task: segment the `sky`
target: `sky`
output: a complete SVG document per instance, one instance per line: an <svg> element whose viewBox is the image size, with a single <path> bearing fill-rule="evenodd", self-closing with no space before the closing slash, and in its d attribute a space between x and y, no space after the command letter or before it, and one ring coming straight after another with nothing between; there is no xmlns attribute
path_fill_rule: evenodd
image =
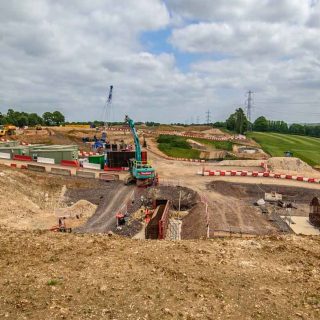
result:
<svg viewBox="0 0 320 320"><path fill-rule="evenodd" d="M252 120L261 115L274 120L284 120L288 122L320 122L320 2L316 0L130 0L123 1L114 0L0 0L0 112L5 113L9 107L21 111L42 113L57 110L64 113L68 121L87 121L96 120L121 121L126 114L137 121L196 123L205 121L206 111L210 109L212 122L225 120L237 107L245 107L248 90L254 91ZM106 101L110 84L114 86L113 101L105 116Z"/></svg>

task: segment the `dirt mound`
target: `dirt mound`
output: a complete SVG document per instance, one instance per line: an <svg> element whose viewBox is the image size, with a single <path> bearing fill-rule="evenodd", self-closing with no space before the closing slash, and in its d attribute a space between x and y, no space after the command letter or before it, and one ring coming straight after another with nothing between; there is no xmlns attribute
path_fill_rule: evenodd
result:
<svg viewBox="0 0 320 320"><path fill-rule="evenodd" d="M0 216L0 224L11 228L24 229L31 229L49 227L55 219L50 219L52 212L51 210L54 200L57 196L58 189L53 186L51 190L44 188L42 188L41 183L35 183L32 177L20 171L3 168L1 168L0 183L0 201L1 205ZM44 223L44 220L49 220L48 224Z"/></svg>
<svg viewBox="0 0 320 320"><path fill-rule="evenodd" d="M199 203L191 209L188 214L184 217L182 221L181 238L185 240L190 239L197 239L206 238L207 232L207 227L206 216L205 212L206 212L205 206L203 203Z"/></svg>
<svg viewBox="0 0 320 320"><path fill-rule="evenodd" d="M207 130L201 132L207 135L222 135L226 136L228 135L220 130L220 129L214 128Z"/></svg>
<svg viewBox="0 0 320 320"><path fill-rule="evenodd" d="M61 207L61 191L64 185L69 190L66 192L77 195L77 190L85 190L84 188L91 190L99 189L102 184L94 180L89 180L72 177L63 177L37 173L26 171L22 171L19 169L12 169L4 166L0 166L0 201L1 205L0 214L0 225L16 229L46 229L50 228L58 222L55 214L56 208ZM75 204L70 211L90 212L89 207L83 202ZM86 198L80 198L73 202ZM76 198L75 195L72 199Z"/></svg>
<svg viewBox="0 0 320 320"><path fill-rule="evenodd" d="M283 171L294 172L300 174L304 174L310 176L310 175L314 176L320 176L320 174L309 165L304 162L300 159L299 158L279 157L274 157L269 159L268 160L268 166L271 171L276 172Z"/></svg>
<svg viewBox="0 0 320 320"><path fill-rule="evenodd" d="M205 145L201 143L191 139L187 139L187 142L195 149L201 150L205 150L207 149Z"/></svg>
<svg viewBox="0 0 320 320"><path fill-rule="evenodd" d="M96 210L97 206L85 200L79 200L79 201L72 205L72 206L60 209L57 211L57 215L60 216L67 216L71 218L75 218L77 216L85 218L88 218L92 216Z"/></svg>
<svg viewBox="0 0 320 320"><path fill-rule="evenodd" d="M215 150L217 151L209 151L201 152L200 157L200 158L209 160L210 159L222 159L227 156L227 152L225 151Z"/></svg>
<svg viewBox="0 0 320 320"><path fill-rule="evenodd" d="M191 319L319 319L319 271L320 237L282 237L247 239L172 242L168 241L145 241L122 239L117 236L61 234L33 232L19 232L0 229L0 268L1 272L0 291L0 319L139 319Z"/></svg>

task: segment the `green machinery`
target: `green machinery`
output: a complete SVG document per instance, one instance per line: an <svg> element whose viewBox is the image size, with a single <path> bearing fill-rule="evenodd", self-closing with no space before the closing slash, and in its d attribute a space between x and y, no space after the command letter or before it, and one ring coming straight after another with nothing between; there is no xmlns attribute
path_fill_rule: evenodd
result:
<svg viewBox="0 0 320 320"><path fill-rule="evenodd" d="M150 163L146 161L142 161L141 152L141 147L137 132L135 128L134 121L126 115L125 121L129 126L132 133L134 139L135 149L135 159L130 159L130 175L126 180L126 184L128 184L135 181L138 186L148 186L153 185L156 179L156 175L155 170Z"/></svg>

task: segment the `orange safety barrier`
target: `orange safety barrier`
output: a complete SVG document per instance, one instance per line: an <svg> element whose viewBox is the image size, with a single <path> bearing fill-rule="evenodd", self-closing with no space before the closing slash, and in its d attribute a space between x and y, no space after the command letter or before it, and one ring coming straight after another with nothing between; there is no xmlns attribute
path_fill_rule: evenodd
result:
<svg viewBox="0 0 320 320"><path fill-rule="evenodd" d="M13 160L26 161L32 161L32 157L31 156L19 155L14 155L13 158Z"/></svg>

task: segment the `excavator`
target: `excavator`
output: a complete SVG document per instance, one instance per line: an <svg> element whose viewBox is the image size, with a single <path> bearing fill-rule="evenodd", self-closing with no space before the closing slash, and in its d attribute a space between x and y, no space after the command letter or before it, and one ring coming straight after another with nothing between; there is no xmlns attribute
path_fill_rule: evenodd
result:
<svg viewBox="0 0 320 320"><path fill-rule="evenodd" d="M16 126L10 125L0 125L0 137L9 136L14 135L15 134Z"/></svg>
<svg viewBox="0 0 320 320"><path fill-rule="evenodd" d="M155 170L150 163L146 161L142 161L141 152L141 147L138 135L136 130L134 121L126 115L125 117L125 121L129 126L129 127L134 139L135 149L135 159L130 159L129 168L129 175L125 181L126 186L127 185L134 182L141 187L146 186L150 186L154 184L156 180L156 174Z"/></svg>

